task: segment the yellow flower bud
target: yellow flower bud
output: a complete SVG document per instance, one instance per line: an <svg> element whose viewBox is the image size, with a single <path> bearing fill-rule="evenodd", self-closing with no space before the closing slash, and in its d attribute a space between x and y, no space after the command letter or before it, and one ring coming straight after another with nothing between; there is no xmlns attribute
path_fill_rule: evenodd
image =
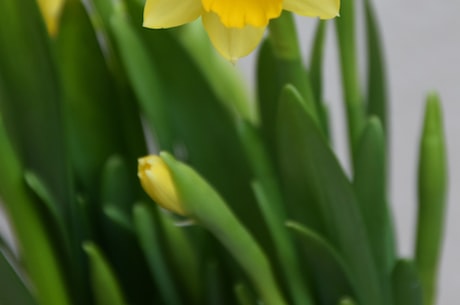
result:
<svg viewBox="0 0 460 305"><path fill-rule="evenodd" d="M47 27L50 36L55 36L58 30L59 18L64 5L64 0L38 0L39 6Z"/></svg>
<svg viewBox="0 0 460 305"><path fill-rule="evenodd" d="M181 203L169 169L165 162L158 156L154 155L151 155L138 159L138 174L142 187L153 200L162 207L180 215L185 215L186 213Z"/></svg>

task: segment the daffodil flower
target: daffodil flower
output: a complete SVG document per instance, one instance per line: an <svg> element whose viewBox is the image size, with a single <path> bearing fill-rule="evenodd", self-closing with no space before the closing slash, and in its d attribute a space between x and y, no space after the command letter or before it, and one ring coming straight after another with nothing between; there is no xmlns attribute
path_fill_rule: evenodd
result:
<svg viewBox="0 0 460 305"><path fill-rule="evenodd" d="M193 21L201 16L203 24L215 48L226 58L232 61L247 55L253 51L259 43L270 20L279 17L283 10L290 11L305 16L327 19L337 17L340 5L340 0L147 0L144 11L144 26L150 28L168 28L182 25Z"/></svg>

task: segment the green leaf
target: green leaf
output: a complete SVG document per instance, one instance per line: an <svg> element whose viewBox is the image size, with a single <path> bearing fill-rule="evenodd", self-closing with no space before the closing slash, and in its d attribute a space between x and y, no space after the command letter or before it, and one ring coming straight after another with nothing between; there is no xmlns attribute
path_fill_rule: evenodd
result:
<svg viewBox="0 0 460 305"><path fill-rule="evenodd" d="M435 93L428 95L426 106L423 130L421 137L420 144L418 175L418 203L417 236L415 251L415 263L421 278L425 301L425 305L429 305L434 304L436 296L437 275L440 256L444 234L446 207L447 186L448 180L447 172L448 170L446 151L445 137L443 126L442 112L439 98Z"/></svg>
<svg viewBox="0 0 460 305"><path fill-rule="evenodd" d="M322 20L318 21L311 52L309 68L312 92L315 98L316 106L320 120L321 126L328 138L330 138L330 130L328 112L327 106L325 103L323 95L323 86L324 54L324 49L326 37L327 21Z"/></svg>
<svg viewBox="0 0 460 305"><path fill-rule="evenodd" d="M65 223L63 218L59 217L59 213L56 209L57 204L51 193L38 176L31 172L25 170L24 177L24 181L28 188L28 190L36 196L37 211L39 211L41 217L46 220L46 226L49 236L48 236L56 245L60 245L58 249L62 251L60 259L64 260L63 266L66 274L77 272L78 266L72 264L71 259L72 259L71 246L71 240Z"/></svg>
<svg viewBox="0 0 460 305"><path fill-rule="evenodd" d="M381 36L375 12L371 0L364 0L365 10L365 17L367 45L367 65L368 69L367 92L367 111L368 115L374 115L379 118L386 136L389 136L387 117L388 100L386 68L383 48L381 40Z"/></svg>
<svg viewBox="0 0 460 305"><path fill-rule="evenodd" d="M117 153L122 154L124 145L121 127L122 117L117 102L118 98L116 84L106 64L98 39L83 5L80 1L67 1L62 12L59 34L56 39L55 46L59 66L60 78L63 88L63 108L67 126L67 134L66 138L77 182L82 188L81 193L92 201L98 200L99 192L99 176L105 162L110 155Z"/></svg>
<svg viewBox="0 0 460 305"><path fill-rule="evenodd" d="M336 304L343 295L355 295L349 272L347 269L342 257L337 252L329 243L317 234L300 224L295 222L290 221L285 225L291 229L300 240L303 247L304 258L310 272L309 277L311 280L313 288L321 304Z"/></svg>
<svg viewBox="0 0 460 305"><path fill-rule="evenodd" d="M292 118L282 117L283 114L278 113L278 121L275 125L278 130L271 136L277 143L277 150L279 161L280 180L283 184L283 189L284 197L289 218L306 225L314 230L318 232L325 232L324 223L318 205L314 204L312 192L305 188L305 171L294 158L305 158L300 155L299 145L303 145L303 143L294 142L298 139L281 139L283 131L279 129L288 127L297 128L290 122L285 125L285 120L289 121ZM301 98L294 86L286 86L281 97L281 104L280 108L285 108L285 104L296 104ZM303 113L305 110L302 103L301 106L302 110ZM297 135L301 137L303 141L303 135ZM297 157L293 156L297 151Z"/></svg>
<svg viewBox="0 0 460 305"><path fill-rule="evenodd" d="M355 13L356 9L355 0L349 0L341 3L340 18L336 18L335 21L340 60L343 92L348 125L349 145L350 156L352 159L355 155L355 150L365 123L365 112L362 97L359 73L356 33L355 20Z"/></svg>
<svg viewBox="0 0 460 305"><path fill-rule="evenodd" d="M347 297L343 297L338 304L339 305L355 305L356 303L351 298Z"/></svg>
<svg viewBox="0 0 460 305"><path fill-rule="evenodd" d="M196 244L199 239L197 235L193 235L189 227L182 227L176 224L171 216L164 213L158 213L159 220L161 225L166 252L179 284L186 290L188 303L193 304L202 304L203 285L200 267L202 260L198 255L197 251L199 248Z"/></svg>
<svg viewBox="0 0 460 305"><path fill-rule="evenodd" d="M26 168L39 176L52 192L58 206L56 208L59 212L60 217L69 217L70 194L67 155L65 149L63 126L60 107L61 91L50 47L50 43L48 35L35 0L26 0L22 1L0 1L0 17L3 25L0 30L0 101L0 111L12 142L19 158Z"/></svg>
<svg viewBox="0 0 460 305"><path fill-rule="evenodd" d="M122 63L127 73L130 82L138 99L140 107L146 116L151 129L155 134L158 142L161 149L171 149L173 144L172 128L167 110L165 104L167 100L164 95L161 81L153 58L138 32L136 32L133 24L128 18L123 10L116 10L111 19L110 28L115 40L116 45L122 60Z"/></svg>
<svg viewBox="0 0 460 305"><path fill-rule="evenodd" d="M267 193L269 189L265 188L260 182L256 181L253 184L253 188L256 195L258 204L268 225L272 237L275 245L274 256L278 259L275 264L282 276L285 289L289 292L293 304L313 304L311 293L305 278L302 274L302 270L300 267L299 258L295 250L295 247L284 225L285 217L285 213L282 215L277 214L274 205L279 204L274 198L270 197Z"/></svg>
<svg viewBox="0 0 460 305"><path fill-rule="evenodd" d="M24 183L22 166L14 152L12 145L6 133L3 123L0 117L0 167L2 170L0 177L0 194L6 210L10 218L21 252L21 256L25 266L27 266L27 274L35 288L36 298L38 303L44 305L71 305L70 300L67 294L66 281L60 268L60 263L55 246L50 239L49 233L37 207L38 205L33 199ZM43 274L48 275L43 278Z"/></svg>
<svg viewBox="0 0 460 305"><path fill-rule="evenodd" d="M305 109L293 87L285 87L281 101L277 129L278 154L280 158L280 168L283 180L287 187L285 193L297 199L297 204L303 205L302 213L313 214L307 217L320 219L322 226L319 232L334 246L343 258L352 275L353 287L356 287L357 301L364 304L383 304L382 295L379 285L375 264L372 257L367 234L352 187L339 164L335 156L326 142L313 118Z"/></svg>
<svg viewBox="0 0 460 305"><path fill-rule="evenodd" d="M261 130L263 134L263 138L268 147L271 158L274 158L275 146L275 141L271 135L274 133L274 124L278 106L279 96L282 88L279 82L280 75L279 75L272 45L267 39L263 41L259 50L257 61L257 102L261 125Z"/></svg>
<svg viewBox="0 0 460 305"><path fill-rule="evenodd" d="M32 295L30 291L26 286L22 278L11 264L9 259L5 255L1 248L0 249L0 304L5 305L35 305L37 304Z"/></svg>
<svg viewBox="0 0 460 305"><path fill-rule="evenodd" d="M114 206L124 214L124 217L129 218L132 212L132 203L136 198L139 187L138 181L134 176L124 159L118 155L113 155L107 159L103 167L101 181L99 185L101 186L100 195L101 193L100 200L104 203L109 203Z"/></svg>
<svg viewBox="0 0 460 305"><path fill-rule="evenodd" d="M287 218L280 187L278 179L275 175L275 171L261 138L260 134L252 124L244 121L239 124L240 136L244 145L255 178L252 185L257 201L259 207L273 241L274 246L272 251L267 251L267 253L274 262L274 266L278 273L282 277L285 290L289 292L293 304L312 304L312 298L302 274L295 248L284 224Z"/></svg>
<svg viewBox="0 0 460 305"><path fill-rule="evenodd" d="M24 175L24 179L26 184L30 189L38 198L43 204L45 210L51 218L54 223L58 226L61 232L62 236L66 236L67 232L63 222L65 220L59 217L59 212L57 209L57 205L56 200L52 197L51 192L46 186L42 180L34 173L29 171L25 171Z"/></svg>
<svg viewBox="0 0 460 305"><path fill-rule="evenodd" d="M120 286L116 277L105 257L99 248L91 242L84 242L83 247L89 259L91 282L95 298L96 305L126 305Z"/></svg>
<svg viewBox="0 0 460 305"><path fill-rule="evenodd" d="M152 209L142 203L134 205L133 216L134 227L141 247L147 260L150 271L153 277L160 295L162 302L167 305L177 305L181 304L180 293L173 279L171 269L168 264L164 252L160 238L157 222L153 213Z"/></svg>
<svg viewBox="0 0 460 305"><path fill-rule="evenodd" d="M396 264L393 270L392 275L392 282L394 305L420 305L424 304L422 297L422 287L417 272L416 268L411 260L399 260Z"/></svg>
<svg viewBox="0 0 460 305"><path fill-rule="evenodd" d="M176 160L170 155L164 152L160 155L168 167L171 173L172 179L177 192L180 203L187 215L211 232L224 246L232 255L249 277L264 303L268 305L282 305L286 304L282 296L279 288L277 284L270 264L265 253L254 238L234 214L222 198L210 184L206 181L194 170L190 167Z"/></svg>
<svg viewBox="0 0 460 305"><path fill-rule="evenodd" d="M220 264L217 261L212 260L208 261L205 261L205 300L205 304L216 305L230 305L235 303L234 295L232 294L229 295L229 290L226 285L226 276L222 269Z"/></svg>
<svg viewBox="0 0 460 305"><path fill-rule="evenodd" d="M257 302L254 298L247 286L242 283L239 283L235 285L234 289L237 301L238 301L238 305L254 305L258 304Z"/></svg>
<svg viewBox="0 0 460 305"><path fill-rule="evenodd" d="M309 69L312 88L315 98L316 102L322 103L323 99L323 72L324 54L324 50L325 40L326 34L327 22L323 20L318 21L315 33L314 40L311 52Z"/></svg>
<svg viewBox="0 0 460 305"><path fill-rule="evenodd" d="M235 117L242 118L251 122L255 122L255 115L252 102L242 76L235 67L216 52L209 39L205 30L200 22L195 22L182 27L175 33L178 40L187 50L191 58L203 75L212 90L215 94L218 100L222 102L229 110L234 113Z"/></svg>
<svg viewBox="0 0 460 305"><path fill-rule="evenodd" d="M151 275L147 267L148 263L139 244L131 218L131 214L127 214L122 208L109 202L104 202L102 218L100 224L101 247L107 253L106 258L112 267L122 290L123 290L126 301L131 304L139 304L143 302L154 302L155 298L155 291L151 289L154 285Z"/></svg>
<svg viewBox="0 0 460 305"><path fill-rule="evenodd" d="M298 47L297 38L291 37L287 37L285 42L284 36L289 35L296 32L289 13L284 12L281 20L273 20L270 25L270 38L265 41L260 49L257 62L257 92L258 98L257 102L261 123L261 129L271 155L274 159L276 150L276 144L273 137L278 110L279 98L283 89L287 84L291 84L299 89L299 94L303 97L302 102L311 113L316 120L317 112L315 98L306 69L303 66L300 54L295 55ZM279 53L286 53L292 54L288 56Z"/></svg>
<svg viewBox="0 0 460 305"><path fill-rule="evenodd" d="M391 212L388 204L386 178L387 180L385 135L379 120L377 117L372 117L368 122L363 132L356 150L355 165L355 172L353 185L357 198L368 236L373 256L380 278L380 282L383 290L385 291L386 303L391 303L391 297L390 288L388 284L390 275L396 258L394 231L391 216Z"/></svg>

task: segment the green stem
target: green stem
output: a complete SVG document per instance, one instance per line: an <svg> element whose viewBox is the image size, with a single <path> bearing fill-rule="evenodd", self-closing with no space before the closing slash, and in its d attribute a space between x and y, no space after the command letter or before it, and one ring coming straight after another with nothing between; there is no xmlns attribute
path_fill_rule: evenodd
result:
<svg viewBox="0 0 460 305"><path fill-rule="evenodd" d="M342 82L348 125L350 156L353 162L354 153L358 144L360 136L365 124L365 114L359 81L355 31L355 27L354 0L342 1L341 12L341 16L335 20L339 50L342 74Z"/></svg>
<svg viewBox="0 0 460 305"><path fill-rule="evenodd" d="M291 13L284 11L280 17L271 21L269 25L270 37L270 41L273 47L274 54L278 61L278 76L280 79L282 89L287 84L291 84L299 91L303 98L305 106L309 109L316 121L319 122L317 109L311 83L307 72L302 63L301 53L294 19Z"/></svg>
<svg viewBox="0 0 460 305"><path fill-rule="evenodd" d="M280 17L271 21L269 25L270 35L270 40L274 48L275 55L280 59L291 60L299 60L301 57L298 38L295 23L292 14L284 11Z"/></svg>
<svg viewBox="0 0 460 305"><path fill-rule="evenodd" d="M444 135L442 113L439 97L435 94L428 95L425 116L424 127L420 145L420 150L418 174L418 202L417 239L415 253L415 264L420 277L424 295L424 305L430 305L435 304L437 275L440 255L441 253L445 220L446 197L448 180L447 175L447 171L448 167L446 157L445 139Z"/></svg>

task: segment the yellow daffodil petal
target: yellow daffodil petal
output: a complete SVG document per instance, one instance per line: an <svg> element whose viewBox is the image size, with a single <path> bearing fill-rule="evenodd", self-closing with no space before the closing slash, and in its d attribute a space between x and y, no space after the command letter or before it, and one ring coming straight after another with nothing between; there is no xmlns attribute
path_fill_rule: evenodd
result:
<svg viewBox="0 0 460 305"><path fill-rule="evenodd" d="M267 26L270 19L278 17L281 13L282 9L282 0L202 0L203 9L207 12L213 12L218 15L224 26L231 28L242 28L246 26L263 27Z"/></svg>
<svg viewBox="0 0 460 305"><path fill-rule="evenodd" d="M188 23L198 18L202 12L202 8L200 0L147 0L144 9L144 17L143 26L150 28L170 28Z"/></svg>
<svg viewBox="0 0 460 305"><path fill-rule="evenodd" d="M300 15L314 17L318 17L322 19L330 19L338 16L340 7L340 0L284 0L283 7L285 10L293 12Z"/></svg>
<svg viewBox="0 0 460 305"><path fill-rule="evenodd" d="M145 191L157 204L166 209L180 215L186 215L185 211L182 206L181 202L178 195L168 167L164 161L159 156L151 155L138 159L138 176L142 186Z"/></svg>
<svg viewBox="0 0 460 305"><path fill-rule="evenodd" d="M202 20L205 28L214 46L222 56L231 61L234 62L238 59L247 55L253 51L256 48L263 36L265 29L264 27L260 27L246 26L242 28L229 28L224 25L216 14L212 13L204 13L202 16Z"/></svg>
<svg viewBox="0 0 460 305"><path fill-rule="evenodd" d="M46 24L48 32L52 37L57 33L58 27L58 23L61 11L63 7L64 0L38 0L38 2L41 12Z"/></svg>

